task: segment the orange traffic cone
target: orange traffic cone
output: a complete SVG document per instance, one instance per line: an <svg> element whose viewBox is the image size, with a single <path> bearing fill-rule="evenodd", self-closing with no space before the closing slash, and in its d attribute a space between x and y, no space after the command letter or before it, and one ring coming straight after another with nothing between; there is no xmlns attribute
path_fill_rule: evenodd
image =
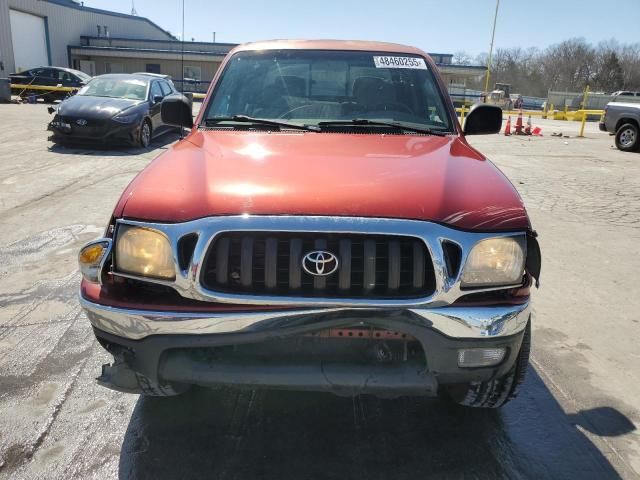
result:
<svg viewBox="0 0 640 480"><path fill-rule="evenodd" d="M515 134L520 136L523 132L523 123L522 110L520 110L520 111L517 118L515 128Z"/></svg>
<svg viewBox="0 0 640 480"><path fill-rule="evenodd" d="M524 135L531 135L532 133L532 128L531 115L529 115L524 133L526 134Z"/></svg>
<svg viewBox="0 0 640 480"><path fill-rule="evenodd" d="M504 134L506 136L510 136L511 134L511 118L509 115L508 118L505 129Z"/></svg>

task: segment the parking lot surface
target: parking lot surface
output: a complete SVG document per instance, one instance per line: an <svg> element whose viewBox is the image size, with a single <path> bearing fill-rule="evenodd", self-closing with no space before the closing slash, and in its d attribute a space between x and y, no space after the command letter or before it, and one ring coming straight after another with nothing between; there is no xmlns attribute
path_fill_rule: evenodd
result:
<svg viewBox="0 0 640 480"><path fill-rule="evenodd" d="M44 105L0 105L0 477L17 479L88 478L212 478L235 479L260 478L410 479L423 478L570 478L591 479L640 478L640 313L640 155L617 152L610 137L589 123L585 139L576 138L578 123L536 120L545 137L506 137L499 135L471 138L471 143L499 165L521 193L540 237L543 254L542 287L534 292L533 357L521 396L500 411L465 410L430 399L341 398L325 394L236 390L196 390L174 399L148 399L113 392L96 385L94 379L109 356L100 349L78 304L76 254L82 243L100 235L122 190L140 170L177 138L171 135L157 139L149 149L94 150L50 147L45 129L49 116ZM564 132L569 138L551 136L552 132Z"/></svg>

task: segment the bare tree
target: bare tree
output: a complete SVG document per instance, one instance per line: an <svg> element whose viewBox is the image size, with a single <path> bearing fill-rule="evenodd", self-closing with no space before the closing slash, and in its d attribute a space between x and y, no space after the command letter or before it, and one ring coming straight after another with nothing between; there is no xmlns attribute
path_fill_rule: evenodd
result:
<svg viewBox="0 0 640 480"><path fill-rule="evenodd" d="M588 85L597 91L610 92L621 89L640 90L640 44L622 45L613 39L594 46L582 38L572 38L551 46L542 51L535 48L525 49L521 48L497 49L493 56L491 68L492 81L512 84L513 91L528 95L544 97L550 89L565 91L581 91ZM479 65L486 65L488 54L482 53L473 58L465 52L455 52L455 63L467 62ZM470 88L484 89L484 79L469 83Z"/></svg>
<svg viewBox="0 0 640 480"><path fill-rule="evenodd" d="M454 54L452 60L453 65L454 64L461 65L471 65L472 63L472 57L465 52L463 51L459 51L455 53Z"/></svg>

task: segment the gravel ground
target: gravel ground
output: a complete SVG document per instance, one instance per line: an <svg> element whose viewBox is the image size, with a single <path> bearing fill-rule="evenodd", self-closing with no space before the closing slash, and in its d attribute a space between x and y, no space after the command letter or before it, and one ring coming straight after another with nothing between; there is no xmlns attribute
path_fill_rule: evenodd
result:
<svg viewBox="0 0 640 480"><path fill-rule="evenodd" d="M230 390L211 391L199 390L173 400L147 399L116 393L97 386L93 380L108 357L95 342L88 322L78 307L76 253L84 242L100 234L121 191L133 176L176 138L164 136L146 150L98 150L51 148L44 130L48 117L44 105L0 105L0 400L0 477L17 479L88 478L382 478L640 478L640 355L636 346L640 333L639 245L640 241L640 154L624 154L614 149L612 139L589 123L586 139L575 138L579 124L538 120L545 137L473 137L470 142L500 166L522 194L540 238L543 251L542 288L534 293L534 351L530 371L521 396L501 411L475 411L451 407L430 399L381 400L369 397L350 399L321 394ZM549 136L553 132L564 132L569 138Z"/></svg>

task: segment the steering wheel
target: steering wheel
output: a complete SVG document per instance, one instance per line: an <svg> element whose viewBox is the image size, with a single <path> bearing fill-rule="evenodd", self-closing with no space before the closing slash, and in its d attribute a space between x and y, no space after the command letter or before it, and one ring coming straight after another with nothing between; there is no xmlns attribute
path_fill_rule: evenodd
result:
<svg viewBox="0 0 640 480"><path fill-rule="evenodd" d="M407 105L402 103L389 101L390 102L382 102L375 105L374 108L376 110L380 109L386 111L392 110L393 111L398 111L411 114L415 114Z"/></svg>

